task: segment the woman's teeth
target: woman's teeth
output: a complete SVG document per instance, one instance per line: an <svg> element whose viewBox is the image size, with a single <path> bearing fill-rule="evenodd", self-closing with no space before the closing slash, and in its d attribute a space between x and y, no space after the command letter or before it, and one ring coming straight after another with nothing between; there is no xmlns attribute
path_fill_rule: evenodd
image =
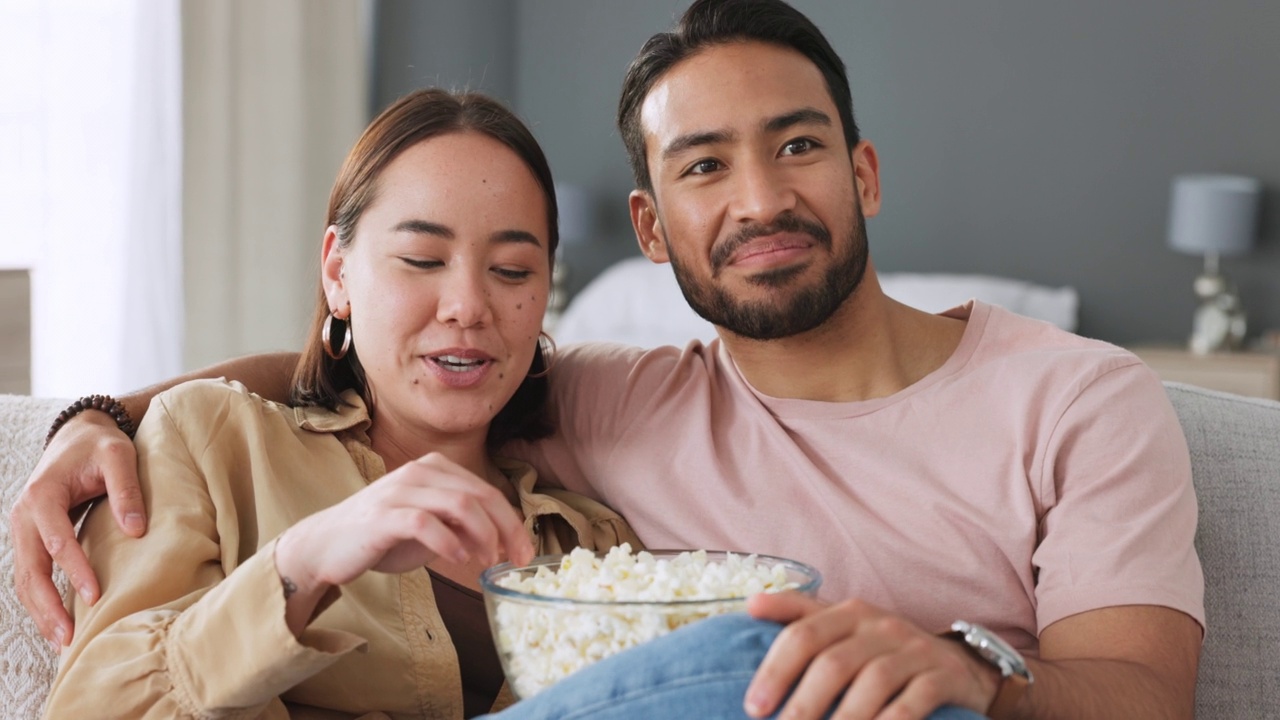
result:
<svg viewBox="0 0 1280 720"><path fill-rule="evenodd" d="M486 361L481 359L463 358L456 356L446 355L433 358L438 365L447 370L455 372L464 372L483 365Z"/></svg>

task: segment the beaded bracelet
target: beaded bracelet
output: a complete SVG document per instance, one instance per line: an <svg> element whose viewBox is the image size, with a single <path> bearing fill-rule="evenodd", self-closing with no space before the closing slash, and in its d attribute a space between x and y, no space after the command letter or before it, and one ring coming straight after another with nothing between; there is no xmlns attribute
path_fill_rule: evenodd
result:
<svg viewBox="0 0 1280 720"><path fill-rule="evenodd" d="M49 429L44 444L46 448L54 436L70 419L87 410L98 410L106 413L112 417L119 429L132 439L136 431L135 426L124 405L114 398L107 395L89 395L77 400L59 414Z"/></svg>

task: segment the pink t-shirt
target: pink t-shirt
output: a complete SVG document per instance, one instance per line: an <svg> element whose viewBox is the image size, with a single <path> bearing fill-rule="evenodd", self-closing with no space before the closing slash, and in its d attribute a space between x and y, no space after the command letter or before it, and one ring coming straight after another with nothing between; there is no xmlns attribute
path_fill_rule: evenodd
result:
<svg viewBox="0 0 1280 720"><path fill-rule="evenodd" d="M1023 651L1036 654L1040 630L1059 619L1087 610L1127 604L1167 605L1204 623L1202 574L1193 545L1197 516L1188 451L1174 411L1157 377L1129 352L977 301L944 314L969 321L954 356L932 374L888 398L842 403L764 397L747 383L718 341L647 350L595 343L564 350L553 373L552 398L560 433L555 438L514 450L572 490L600 499L622 513L649 547L722 549L790 557L814 565L825 575L821 597L833 601L854 596L899 613L929 631L941 631L957 618L986 625Z"/></svg>

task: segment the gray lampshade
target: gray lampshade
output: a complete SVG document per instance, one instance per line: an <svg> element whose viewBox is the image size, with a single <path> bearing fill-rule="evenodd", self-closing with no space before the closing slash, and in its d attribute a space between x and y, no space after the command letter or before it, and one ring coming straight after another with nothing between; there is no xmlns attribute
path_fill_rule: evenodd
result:
<svg viewBox="0 0 1280 720"><path fill-rule="evenodd" d="M1256 178L1228 175L1183 175L1174 178L1170 210L1168 243L1171 248L1180 252L1199 255L1214 253L1225 255L1240 255L1249 251L1256 238L1262 184Z"/></svg>

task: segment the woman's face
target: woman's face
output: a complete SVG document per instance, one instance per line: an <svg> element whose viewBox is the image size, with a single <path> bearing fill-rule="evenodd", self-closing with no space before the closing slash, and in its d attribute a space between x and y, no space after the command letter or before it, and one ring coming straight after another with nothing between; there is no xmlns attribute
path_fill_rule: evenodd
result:
<svg viewBox="0 0 1280 720"><path fill-rule="evenodd" d="M323 265L324 284L330 307L343 316L349 302L352 343L362 363L379 424L395 423L425 439L438 434L484 434L491 420L513 395L530 368L548 298L550 278L545 196L535 177L515 152L488 136L473 132L457 132L424 140L404 151L380 173L374 198L357 223L353 243L339 249L333 228L326 234Z"/></svg>

